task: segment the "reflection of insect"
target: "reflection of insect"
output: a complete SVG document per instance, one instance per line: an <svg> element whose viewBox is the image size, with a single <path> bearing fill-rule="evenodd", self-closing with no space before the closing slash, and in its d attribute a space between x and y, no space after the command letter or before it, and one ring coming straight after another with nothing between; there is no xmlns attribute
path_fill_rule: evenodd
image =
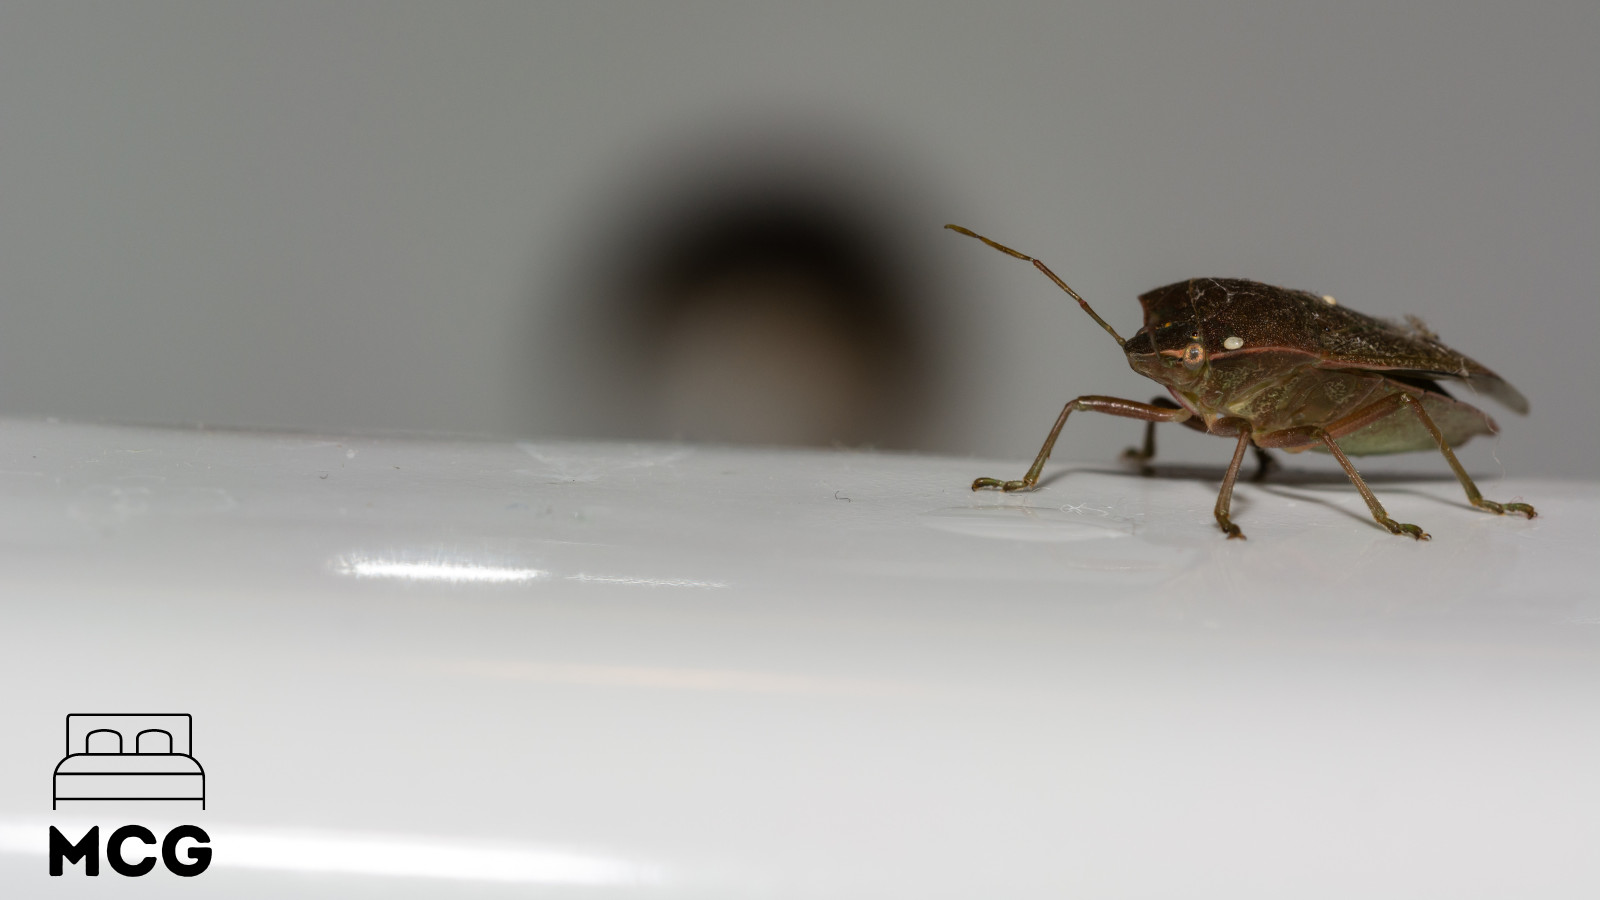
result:
<svg viewBox="0 0 1600 900"><path fill-rule="evenodd" d="M1149 405L1106 396L1083 395L1066 404L1030 469L1021 480L975 479L972 489L1032 490L1070 413L1089 410L1151 422L1179 422L1201 431L1238 438L1213 514L1230 539L1244 536L1228 517L1231 495L1247 447L1327 451L1335 456L1379 523L1393 533L1428 540L1422 528L1391 519L1346 456L1440 449L1474 506L1499 514L1514 512L1533 518L1536 510L1526 503L1499 503L1484 499L1450 448L1474 435L1496 433L1497 427L1485 413L1450 396L1438 381L1456 379L1523 414L1529 406L1521 394L1489 369L1444 345L1415 319L1403 327L1344 308L1335 299L1239 279L1192 279L1150 291L1139 298L1144 314L1144 326L1126 341L1045 264L957 225L945 226L1032 264L1075 299L1122 346L1132 369L1166 386L1176 403L1160 398ZM1134 456L1146 461L1154 448L1148 434L1144 452Z"/></svg>

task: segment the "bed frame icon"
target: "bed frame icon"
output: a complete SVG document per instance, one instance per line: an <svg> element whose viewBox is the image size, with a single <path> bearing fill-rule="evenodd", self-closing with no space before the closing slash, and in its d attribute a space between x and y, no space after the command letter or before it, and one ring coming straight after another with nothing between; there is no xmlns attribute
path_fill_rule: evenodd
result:
<svg viewBox="0 0 1600 900"><path fill-rule="evenodd" d="M205 772L192 753L192 717L188 714L70 714L66 716L66 755L56 766L53 778L53 810L62 801L90 800L197 801L205 808Z"/></svg>

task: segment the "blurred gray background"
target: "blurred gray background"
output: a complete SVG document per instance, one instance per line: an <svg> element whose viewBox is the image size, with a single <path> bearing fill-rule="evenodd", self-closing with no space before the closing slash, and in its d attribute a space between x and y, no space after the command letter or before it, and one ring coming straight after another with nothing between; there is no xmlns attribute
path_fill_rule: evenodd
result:
<svg viewBox="0 0 1600 900"><path fill-rule="evenodd" d="M1507 430L1464 451L1475 472L1593 477L1600 469L1600 271L1600 4L1586 3L811 3L805 4L21 3L0 4L0 413L108 421L870 446L1015 458L1019 474L1066 399L1087 392L1147 399L1159 392L1072 303L1027 266L940 229L956 221L1045 259L1126 335L1138 328L1138 293L1192 275L1240 276L1329 294L1365 313L1421 316L1444 340L1501 372L1533 401L1528 420L1486 403ZM1082 415L1068 431L1057 458L1109 463L1143 425ZM1170 427L1162 456L1225 463L1228 443ZM1364 464L1444 471L1438 459Z"/></svg>

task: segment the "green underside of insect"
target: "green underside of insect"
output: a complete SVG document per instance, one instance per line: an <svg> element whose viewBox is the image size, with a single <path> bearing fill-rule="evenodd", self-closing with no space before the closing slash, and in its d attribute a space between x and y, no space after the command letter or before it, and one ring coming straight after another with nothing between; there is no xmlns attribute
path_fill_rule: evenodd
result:
<svg viewBox="0 0 1600 900"><path fill-rule="evenodd" d="M972 489L1033 490L1065 422L1074 411L1089 410L1149 422L1144 449L1128 454L1146 465L1154 451L1153 424L1169 421L1237 441L1213 514L1228 538L1245 536L1229 515L1232 492L1247 448L1253 447L1262 461L1257 478L1271 465L1267 450L1331 452L1362 496L1377 523L1391 532L1426 541L1430 536L1419 527L1392 519L1347 457L1436 449L1444 456L1474 506L1497 514L1519 513L1531 519L1537 512L1526 503L1498 503L1484 498L1450 449L1477 435L1498 432L1490 416L1452 396L1440 382L1457 382L1525 414L1528 401L1494 372L1442 343L1416 319L1400 325L1347 309L1331 298L1241 279L1201 278L1171 284L1140 296L1145 324L1126 341L1044 263L956 225L947 227L1033 265L1065 291L1121 345L1133 369L1166 387L1171 396L1146 403L1089 394L1067 402L1029 471L1020 479L977 478Z"/></svg>

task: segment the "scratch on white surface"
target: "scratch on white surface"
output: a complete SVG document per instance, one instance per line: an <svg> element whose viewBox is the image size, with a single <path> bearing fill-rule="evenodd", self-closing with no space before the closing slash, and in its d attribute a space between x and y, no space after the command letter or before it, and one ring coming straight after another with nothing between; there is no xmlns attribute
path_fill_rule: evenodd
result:
<svg viewBox="0 0 1600 900"><path fill-rule="evenodd" d="M167 479L161 476L118 476L122 479L157 481L157 487L90 484L82 487L67 508L68 516L78 521L99 525L119 524L146 514L181 515L202 515L224 512L238 508L238 500L224 488L182 486L169 488L160 485Z"/></svg>
<svg viewBox="0 0 1600 900"><path fill-rule="evenodd" d="M1107 517L1111 515L1112 510L1089 506L1086 502L1082 504L1067 504L1059 507L1059 511L1080 514L1090 513L1102 517Z"/></svg>
<svg viewBox="0 0 1600 900"><path fill-rule="evenodd" d="M1065 542L1131 536L1132 527L1130 523L1113 519L1109 511L1083 505L1048 508L1004 504L978 507L955 507L933 510L922 514L921 523L936 530L973 537L1034 542ZM1103 522L1086 517L1087 513L1107 520Z"/></svg>
<svg viewBox="0 0 1600 900"><path fill-rule="evenodd" d="M72 519L95 524L111 524L124 522L149 511L151 490L146 487L124 487L109 485L88 485L80 491L75 502L68 505L67 512Z"/></svg>
<svg viewBox="0 0 1600 900"><path fill-rule="evenodd" d="M340 442L328 440L306 440L286 439L274 443L271 449L280 450L293 450L318 449L343 446Z"/></svg>
<svg viewBox="0 0 1600 900"><path fill-rule="evenodd" d="M593 483L604 477L627 471L667 465L685 458L692 452L690 448L652 445L575 446L569 449L519 441L517 448L544 466L540 469L518 469L519 473L563 483Z"/></svg>

